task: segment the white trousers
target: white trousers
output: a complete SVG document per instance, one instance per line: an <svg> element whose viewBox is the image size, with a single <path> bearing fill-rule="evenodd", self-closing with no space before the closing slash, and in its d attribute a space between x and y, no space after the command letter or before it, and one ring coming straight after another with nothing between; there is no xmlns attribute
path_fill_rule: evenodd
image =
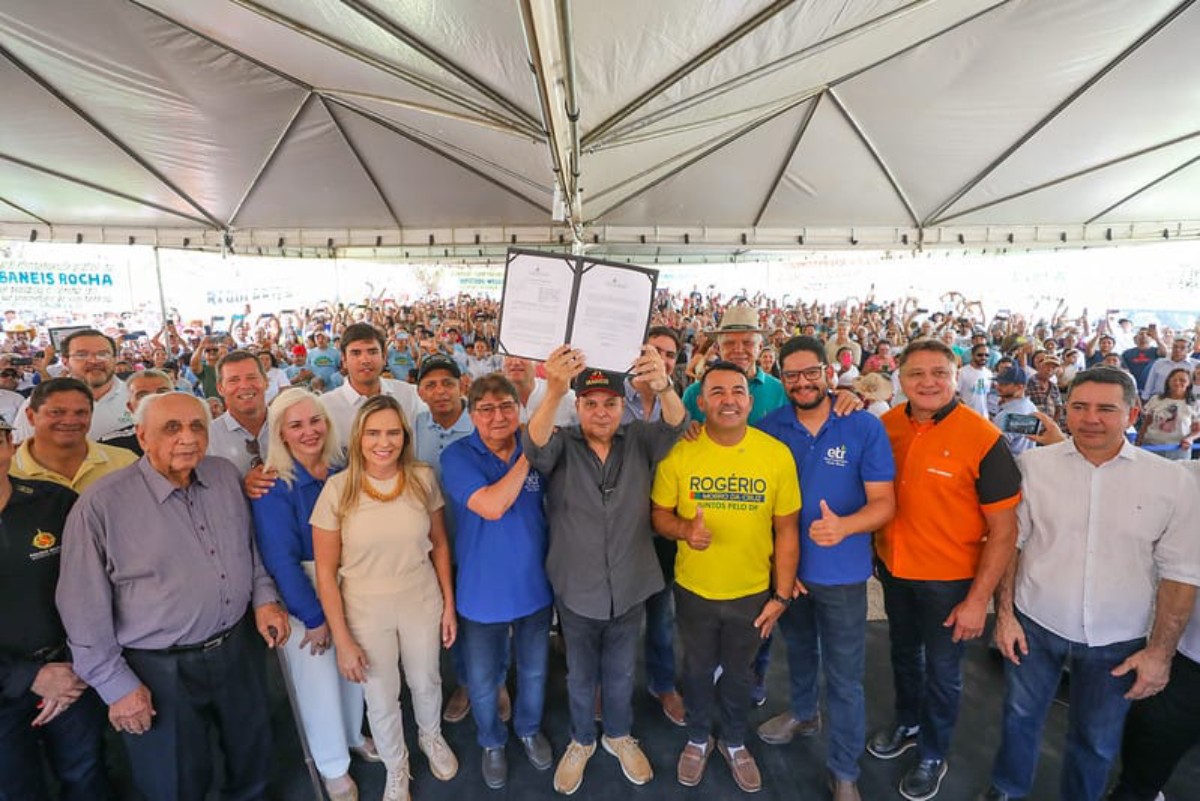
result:
<svg viewBox="0 0 1200 801"><path fill-rule="evenodd" d="M412 698L414 715L420 736L430 737L440 734L442 699L440 667L442 596L431 564L399 582L357 581L344 580L341 586L348 628L365 653L369 665L365 687L367 712L376 747L389 772L398 772L408 764L399 698L402 684L400 666L401 661Z"/></svg>

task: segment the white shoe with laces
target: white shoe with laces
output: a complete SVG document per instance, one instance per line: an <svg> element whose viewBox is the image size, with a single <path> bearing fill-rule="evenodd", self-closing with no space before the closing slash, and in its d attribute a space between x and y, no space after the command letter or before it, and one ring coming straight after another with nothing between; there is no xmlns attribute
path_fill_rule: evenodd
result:
<svg viewBox="0 0 1200 801"><path fill-rule="evenodd" d="M410 777L407 765L399 771L388 773L382 801L411 801L410 788Z"/></svg>

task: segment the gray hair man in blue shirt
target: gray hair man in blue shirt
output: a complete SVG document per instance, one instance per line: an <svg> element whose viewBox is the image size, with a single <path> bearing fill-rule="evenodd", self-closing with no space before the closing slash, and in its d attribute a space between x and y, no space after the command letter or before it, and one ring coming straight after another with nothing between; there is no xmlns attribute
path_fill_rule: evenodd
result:
<svg viewBox="0 0 1200 801"><path fill-rule="evenodd" d="M66 523L60 579L56 597L79 677L95 688L109 708L109 721L123 736L138 790L154 801L201 801L211 780L210 728L215 725L224 751L223 797L251 799L265 796L271 744L262 653L253 636L253 626L271 648L284 643L289 635L288 616L259 557L238 469L224 459L206 456L210 418L205 402L185 393L174 392L145 398L136 415L137 433L146 455L141 460L96 482L81 496Z"/></svg>

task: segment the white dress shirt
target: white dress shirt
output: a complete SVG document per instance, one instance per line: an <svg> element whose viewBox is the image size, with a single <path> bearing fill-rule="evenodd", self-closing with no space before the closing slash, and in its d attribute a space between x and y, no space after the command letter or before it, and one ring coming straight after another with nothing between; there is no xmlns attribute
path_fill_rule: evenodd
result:
<svg viewBox="0 0 1200 801"><path fill-rule="evenodd" d="M1178 651L1191 660L1200 663L1200 596L1198 596L1193 611L1192 616L1178 646ZM1200 494L1200 460L1174 462L1189 475L1192 480L1193 492Z"/></svg>
<svg viewBox="0 0 1200 801"><path fill-rule="evenodd" d="M1196 528L1200 513L1200 496L1184 470L1174 463L1125 443L1117 456L1101 465L1093 465L1068 441L1022 453L1017 462L1023 475L1022 500L1018 507L1020 561L1016 579L1015 602L1020 611L1045 628L1069 641L1098 646L1137 639L1147 634L1160 578L1200 586L1200 539Z"/></svg>
<svg viewBox="0 0 1200 801"><path fill-rule="evenodd" d="M225 458L236 466L243 477L249 472L254 463L255 455L251 449L247 447L247 442L257 440L260 460L266 460L268 445L268 426L265 421L256 437L234 419L230 413L226 412L214 420L209 431L208 455Z"/></svg>
<svg viewBox="0 0 1200 801"><path fill-rule="evenodd" d="M353 422L358 409L369 397L359 394L348 380L336 389L323 394L321 398L332 421L339 451L344 454ZM393 379L381 378L381 392L392 396L399 402L410 432L415 431L415 422L418 414L427 409L413 385Z"/></svg>
<svg viewBox="0 0 1200 801"><path fill-rule="evenodd" d="M559 404L555 415L554 426L561 427L579 424L575 409L575 392L569 388ZM525 425L534 412L539 407L547 392L547 385L546 380L535 376L535 384L527 403L520 408L520 422Z"/></svg>
<svg viewBox="0 0 1200 801"><path fill-rule="evenodd" d="M97 441L108 434L129 427L133 422L132 415L127 408L128 392L126 385L121 380L114 378L110 389L103 397L96 400L93 407L91 427L87 438ZM27 398L18 411L14 422L13 441L17 444L32 436L34 432L26 413L29 403Z"/></svg>

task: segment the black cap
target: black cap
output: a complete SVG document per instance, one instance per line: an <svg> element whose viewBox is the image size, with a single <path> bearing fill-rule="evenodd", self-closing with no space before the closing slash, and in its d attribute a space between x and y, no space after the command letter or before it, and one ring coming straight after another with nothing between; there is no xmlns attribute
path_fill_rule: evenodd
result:
<svg viewBox="0 0 1200 801"><path fill-rule="evenodd" d="M583 395L589 392L599 390L606 391L618 396L624 396L624 379L620 374L596 369L585 369L574 381L573 389L577 395Z"/></svg>
<svg viewBox="0 0 1200 801"><path fill-rule="evenodd" d="M420 383L431 372L438 370L444 370L448 372L455 378L460 378L462 374L459 365L452 359L442 355L433 355L424 359L419 366L417 377L417 382Z"/></svg>

